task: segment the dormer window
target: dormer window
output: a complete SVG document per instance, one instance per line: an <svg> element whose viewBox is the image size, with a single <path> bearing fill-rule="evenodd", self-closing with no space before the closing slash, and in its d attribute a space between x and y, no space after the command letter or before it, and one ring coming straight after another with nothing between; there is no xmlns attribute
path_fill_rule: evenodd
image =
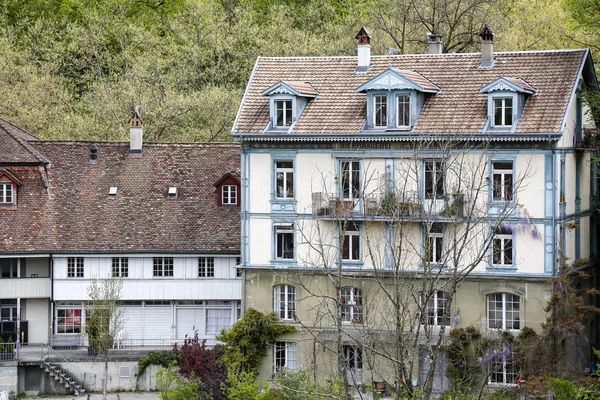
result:
<svg viewBox="0 0 600 400"><path fill-rule="evenodd" d="M21 181L16 178L16 177L6 170L0 170L0 206L6 207L7 206L13 206L17 204L17 187L21 185Z"/></svg>
<svg viewBox="0 0 600 400"><path fill-rule="evenodd" d="M224 174L224 176L214 184L217 194L217 207L238 207L240 204L240 186L239 175L235 172Z"/></svg>
<svg viewBox="0 0 600 400"><path fill-rule="evenodd" d="M358 92L367 94L367 120L363 129L368 130L372 129L383 130L411 130L415 124L428 95L439 93L441 89L418 72L389 68L355 90Z"/></svg>
<svg viewBox="0 0 600 400"><path fill-rule="evenodd" d="M291 126L292 122L292 100L275 100L276 110L276 127L279 128L287 127Z"/></svg>
<svg viewBox="0 0 600 400"><path fill-rule="evenodd" d="M522 79L516 78L501 77L480 89L480 93L488 93L488 117L484 130L515 131L526 101L529 95L535 96L538 92L534 88Z"/></svg>
<svg viewBox="0 0 600 400"><path fill-rule="evenodd" d="M279 81L262 92L263 96L270 96L270 117L264 131L283 131L287 132L291 130L300 117L308 103L312 98L316 98L319 94L316 90L310 83L297 81Z"/></svg>
<svg viewBox="0 0 600 400"><path fill-rule="evenodd" d="M12 183L4 183L0 184L0 204L13 204L14 194L13 196L14 191Z"/></svg>

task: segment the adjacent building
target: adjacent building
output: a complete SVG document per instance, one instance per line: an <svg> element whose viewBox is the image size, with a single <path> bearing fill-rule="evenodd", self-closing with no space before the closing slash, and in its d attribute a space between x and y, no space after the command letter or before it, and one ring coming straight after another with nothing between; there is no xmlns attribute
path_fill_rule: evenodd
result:
<svg viewBox="0 0 600 400"><path fill-rule="evenodd" d="M379 387L398 385L398 379L420 386L427 378L431 354L451 328L472 326L490 335L506 330L515 334L527 326L539 331L546 317L544 307L552 292L547 280L556 274L562 259L589 265L598 251L594 212L597 199L597 174L586 128L594 128L582 105L582 90L598 88L589 50L494 52L491 28L482 29L482 53L441 55L440 36L430 35L430 54L370 56L370 36L364 27L357 36L358 55L354 57L258 57L231 133L241 145L241 253L246 285L246 306L277 313L279 322L294 325L298 330L276 342L260 373L269 377L280 368L310 367L319 378L337 374L342 358L350 385L374 381ZM518 373L506 359L499 359L489 377L490 384L515 384ZM433 379L441 391L448 385L444 371L447 360L441 354ZM598 337L590 337L590 346L596 345Z"/></svg>

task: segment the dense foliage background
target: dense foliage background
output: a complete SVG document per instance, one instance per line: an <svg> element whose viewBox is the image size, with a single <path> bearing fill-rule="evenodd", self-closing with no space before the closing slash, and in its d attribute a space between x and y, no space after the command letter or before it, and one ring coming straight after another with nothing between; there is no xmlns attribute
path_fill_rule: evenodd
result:
<svg viewBox="0 0 600 400"><path fill-rule="evenodd" d="M595 52L599 44L600 0L200 0L2 0L0 7L0 116L26 129L41 138L66 139L127 140L127 122L135 105L139 105L144 120L146 141L229 141L229 132L246 84L257 56L356 55L354 37L360 26L366 25L372 34L372 54L385 54L390 47L409 53L426 51L425 32L442 33L446 52L479 51L477 34L483 23L489 23L496 33L496 50L546 49L568 47L591 47Z"/></svg>

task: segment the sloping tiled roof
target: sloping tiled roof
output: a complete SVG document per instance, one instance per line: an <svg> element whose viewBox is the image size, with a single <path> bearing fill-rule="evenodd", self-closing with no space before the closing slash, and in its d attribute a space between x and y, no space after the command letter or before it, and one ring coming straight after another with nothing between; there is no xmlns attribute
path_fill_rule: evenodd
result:
<svg viewBox="0 0 600 400"><path fill-rule="evenodd" d="M437 86L425 77L418 72L413 70L400 70L393 68L391 68L399 74L409 79L413 82L425 89L430 90L439 90L439 87Z"/></svg>
<svg viewBox="0 0 600 400"><path fill-rule="evenodd" d="M495 53L495 62L493 68L479 68L480 54L401 55L371 57L372 67L367 74L354 74L357 64L357 57L339 57L259 58L233 130L234 134L261 133L269 119L269 99L261 95L262 91L281 80L309 82L321 94L317 99L311 100L292 132L302 134L351 134L358 133L366 117L366 94L354 92L359 87L385 70L390 62L394 69L416 71L440 88L442 92L429 97L421 113L414 132L421 133L479 133L484 126L487 114L487 94L479 93L480 88L502 76L519 77L537 90L537 95L528 99L517 129L516 133L541 133L558 132L580 66L586 53L584 49L558 51L520 52Z"/></svg>
<svg viewBox="0 0 600 400"><path fill-rule="evenodd" d="M0 163L13 164L33 163L37 164L42 163L47 163L47 160L26 141L36 139L34 136L4 120L0 118Z"/></svg>
<svg viewBox="0 0 600 400"><path fill-rule="evenodd" d="M129 143L98 143L98 159L96 163L89 163L89 143L36 141L31 143L51 161L48 171L50 186L50 200L44 185L43 168L21 167L7 167L10 172L26 183L19 190L18 207L0 209L0 253L81 252L99 253L124 252L179 253L240 253L240 217L238 208L217 208L213 184L228 172L240 170L239 145L233 144L144 144L142 157L129 155ZM178 187L178 198L166 197L169 186ZM111 185L119 188L115 197L107 195Z"/></svg>
<svg viewBox="0 0 600 400"><path fill-rule="evenodd" d="M285 82L285 83L299 92L303 94L313 95L315 96L319 94L308 82L289 81Z"/></svg>
<svg viewBox="0 0 600 400"><path fill-rule="evenodd" d="M526 90L530 91L535 92L535 88L534 88L522 79L518 78L511 78L505 77L505 79L506 79L518 86Z"/></svg>

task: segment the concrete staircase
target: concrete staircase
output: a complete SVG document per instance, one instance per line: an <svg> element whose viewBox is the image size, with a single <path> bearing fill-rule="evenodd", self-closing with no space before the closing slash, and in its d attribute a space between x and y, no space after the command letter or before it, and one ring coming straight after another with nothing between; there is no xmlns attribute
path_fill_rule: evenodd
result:
<svg viewBox="0 0 600 400"><path fill-rule="evenodd" d="M40 367L60 384L64 384L65 387L76 396L84 394L86 390L84 386L84 376L82 372L69 361L49 346L43 345Z"/></svg>

